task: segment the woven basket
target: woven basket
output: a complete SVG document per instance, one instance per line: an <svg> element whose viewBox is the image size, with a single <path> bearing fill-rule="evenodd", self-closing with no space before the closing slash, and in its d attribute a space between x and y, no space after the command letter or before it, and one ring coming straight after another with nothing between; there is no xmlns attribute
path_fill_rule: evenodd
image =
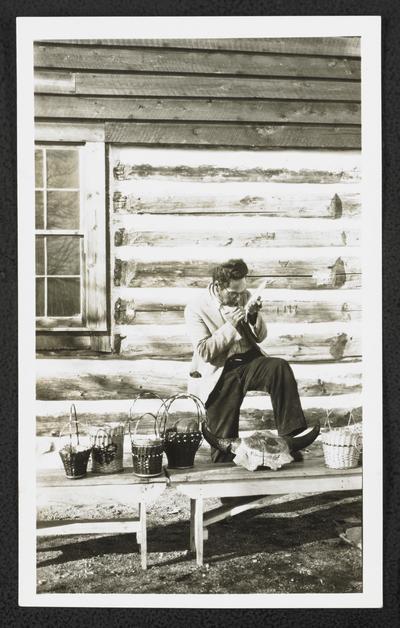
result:
<svg viewBox="0 0 400 628"><path fill-rule="evenodd" d="M92 452L92 471L105 474L123 471L124 430L124 425L121 423L111 423L99 428L92 428L91 432Z"/></svg>
<svg viewBox="0 0 400 628"><path fill-rule="evenodd" d="M70 420L60 432L59 441L59 452L65 471L67 479L78 479L84 477L87 472L87 466L92 448L89 440L81 435L75 406L73 403L70 409ZM63 434L66 427L68 427L68 436ZM74 419L72 416L74 413Z"/></svg>
<svg viewBox="0 0 400 628"><path fill-rule="evenodd" d="M358 466L362 447L362 438L361 429L358 424L355 424L352 412L350 412L349 421L347 426L340 428L332 428L329 419L330 412L328 412L324 427L329 430L321 433L320 439L323 446L323 450L326 466L331 468L338 469L354 468Z"/></svg>
<svg viewBox="0 0 400 628"><path fill-rule="evenodd" d="M164 445L164 449L167 456L169 468L182 469L193 467L196 454L202 441L202 435L200 426L202 420L205 416L205 410L201 401L193 395L187 394L179 394L166 400L165 404L167 412L167 417L164 423L162 434ZM196 414L195 418L197 425L197 429L190 431L178 431L173 428L165 429L166 421L170 416L171 405L178 399L193 399L196 409ZM187 419L180 419L174 424L177 426Z"/></svg>
<svg viewBox="0 0 400 628"><path fill-rule="evenodd" d="M129 418L128 423L131 442L133 473L140 477L152 477L160 475L162 471L163 443L159 433L157 418L153 413L144 413L136 422L134 432L131 432L131 421ZM145 416L150 416L154 421L154 435L137 435L137 429L140 422Z"/></svg>

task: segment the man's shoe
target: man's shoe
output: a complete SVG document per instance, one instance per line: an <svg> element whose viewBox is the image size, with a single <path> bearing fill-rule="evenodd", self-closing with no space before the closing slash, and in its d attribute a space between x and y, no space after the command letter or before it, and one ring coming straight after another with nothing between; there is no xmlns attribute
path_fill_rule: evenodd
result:
<svg viewBox="0 0 400 628"><path fill-rule="evenodd" d="M292 457L294 462L302 462L304 459L303 455L300 450L296 451L289 451L289 452Z"/></svg>
<svg viewBox="0 0 400 628"><path fill-rule="evenodd" d="M202 433L206 441L213 447L224 453L233 453L232 449L232 445L236 446L240 442L240 438L222 438L215 435L209 430L205 421L203 421L201 425Z"/></svg>
<svg viewBox="0 0 400 628"><path fill-rule="evenodd" d="M306 448L312 444L319 434L320 430L320 424L318 423L308 432L302 436L283 436L288 445L290 453L292 455L302 449Z"/></svg>

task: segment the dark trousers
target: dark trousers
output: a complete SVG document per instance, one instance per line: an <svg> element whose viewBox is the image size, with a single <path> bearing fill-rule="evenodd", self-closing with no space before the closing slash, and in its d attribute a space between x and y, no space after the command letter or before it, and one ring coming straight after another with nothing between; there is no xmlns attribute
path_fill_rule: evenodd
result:
<svg viewBox="0 0 400 628"><path fill-rule="evenodd" d="M244 354L239 354L228 358L221 376L206 402L207 418L210 430L220 438L233 438L238 437L240 408L247 391L261 391L270 394L278 435L286 435L306 428L307 424L302 410L296 382L292 369L287 361L279 358L269 357L264 356L255 348ZM211 457L213 462L227 462L233 459L233 454L225 454L211 447Z"/></svg>

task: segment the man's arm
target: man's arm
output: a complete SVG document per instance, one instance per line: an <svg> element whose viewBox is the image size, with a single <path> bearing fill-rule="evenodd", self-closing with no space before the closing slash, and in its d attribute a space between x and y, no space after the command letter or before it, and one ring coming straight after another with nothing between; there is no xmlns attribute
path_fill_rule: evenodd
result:
<svg viewBox="0 0 400 628"><path fill-rule="evenodd" d="M267 327L261 313L261 309L262 305L260 298L249 307L248 319L247 319L251 326L253 334L256 338L258 343L261 343L267 336ZM251 296L251 292L247 292L248 300Z"/></svg>
<svg viewBox="0 0 400 628"><path fill-rule="evenodd" d="M252 326L252 330L254 334L257 339L257 342L260 343L267 337L267 327L265 322L261 314L261 312L258 312L256 318L255 322ZM249 320L249 321L251 325L251 320Z"/></svg>
<svg viewBox="0 0 400 628"><path fill-rule="evenodd" d="M189 335L194 348L205 362L213 363L221 354L225 353L230 346L236 341L241 339L242 337L233 324L228 321L222 325L219 329L212 333L210 331L199 313L189 304L185 309L185 319Z"/></svg>

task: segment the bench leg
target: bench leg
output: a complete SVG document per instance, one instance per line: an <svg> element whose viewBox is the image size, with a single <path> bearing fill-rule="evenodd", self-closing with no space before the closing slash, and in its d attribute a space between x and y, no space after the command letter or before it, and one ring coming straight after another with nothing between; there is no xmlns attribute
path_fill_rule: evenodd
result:
<svg viewBox="0 0 400 628"><path fill-rule="evenodd" d="M200 497L195 499L190 499L191 510L190 533L190 547L192 551L196 551L196 562L198 566L203 566L203 543L204 539L203 518L203 498Z"/></svg>
<svg viewBox="0 0 400 628"><path fill-rule="evenodd" d="M140 530L137 536L137 540L140 544L141 566L143 570L147 570L147 536L146 513L146 506L145 502L139 502L139 524Z"/></svg>

